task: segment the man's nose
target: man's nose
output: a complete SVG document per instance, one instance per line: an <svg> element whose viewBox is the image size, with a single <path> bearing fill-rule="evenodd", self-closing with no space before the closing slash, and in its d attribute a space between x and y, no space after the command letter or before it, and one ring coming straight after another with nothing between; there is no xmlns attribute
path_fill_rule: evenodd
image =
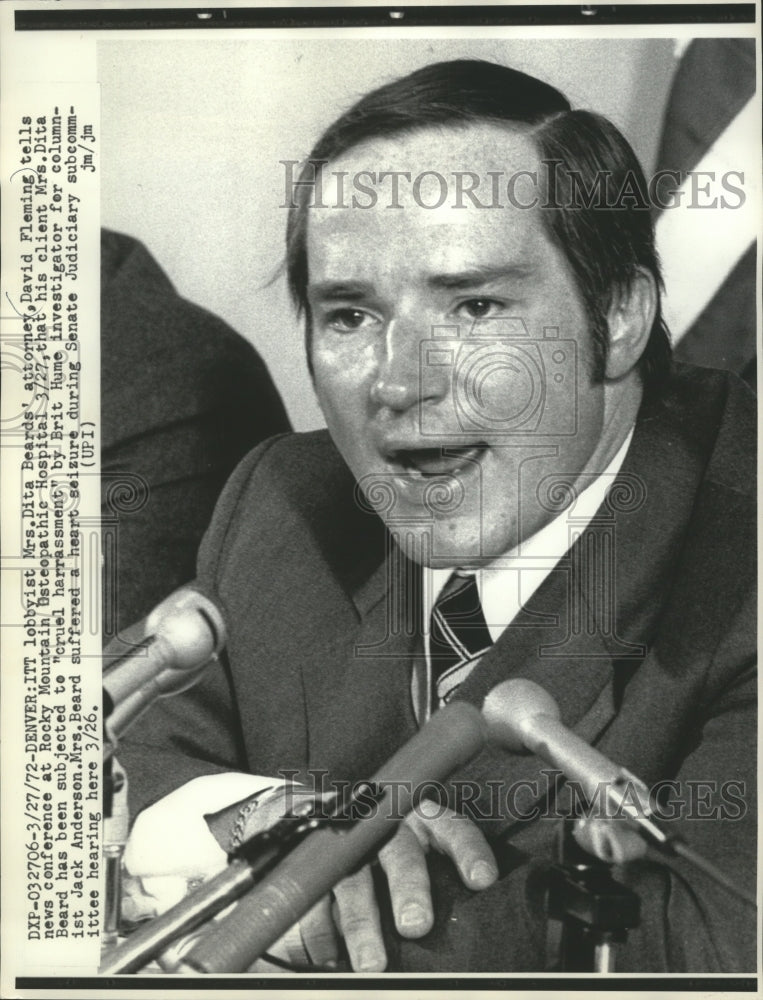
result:
<svg viewBox="0 0 763 1000"><path fill-rule="evenodd" d="M378 406L397 411L404 411L425 400L434 400L441 397L447 390L447 379L440 378L433 382L432 378L425 378L422 363L423 351L431 337L427 326L413 320L395 319L388 324L383 341L380 341L376 375L371 388L371 398Z"/></svg>

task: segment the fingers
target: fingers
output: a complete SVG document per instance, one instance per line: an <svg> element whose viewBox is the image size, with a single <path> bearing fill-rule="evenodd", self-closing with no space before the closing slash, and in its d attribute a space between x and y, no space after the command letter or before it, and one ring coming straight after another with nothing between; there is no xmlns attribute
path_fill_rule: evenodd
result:
<svg viewBox="0 0 763 1000"><path fill-rule="evenodd" d="M486 888L498 878L498 870L492 851L478 828L468 819L434 802L423 801L379 853L379 861L387 877L394 919L398 932L406 938L419 938L430 931L434 919L425 853L428 847L433 846L450 857L467 887L476 890ZM341 881L334 889L336 923L343 937L353 970L360 972L377 972L386 969L387 960L371 871L366 867ZM317 964L330 964L338 958L338 945L327 900L322 900L300 923L303 943L312 961Z"/></svg>
<svg viewBox="0 0 763 1000"><path fill-rule="evenodd" d="M498 878L498 871L493 854L483 835L471 821L436 803L424 800L379 853L379 861L387 876L394 919L398 932L406 938L419 938L430 931L434 920L430 885L425 856L426 849L431 845L449 856L456 866L465 885L474 890L487 888Z"/></svg>
<svg viewBox="0 0 763 1000"><path fill-rule="evenodd" d="M340 927L353 969L359 972L379 972L385 969L387 960L370 869L366 866L356 873L346 878L335 887L334 891Z"/></svg>
<svg viewBox="0 0 763 1000"><path fill-rule="evenodd" d="M422 799L406 822L422 843L427 842L448 856L454 863L464 884L470 889L480 890L494 884L499 874L493 853L484 836L471 820L433 801Z"/></svg>
<svg viewBox="0 0 763 1000"><path fill-rule="evenodd" d="M399 933L406 938L420 938L431 929L433 922L430 882L427 870L424 849L414 831L403 824L392 839L379 853L379 860L387 878L395 924Z"/></svg>
<svg viewBox="0 0 763 1000"><path fill-rule="evenodd" d="M290 945L289 949L290 960L297 964L308 964L336 966L339 954L338 939L332 916L330 896L326 896L315 905L300 921L298 925L303 949L306 954L297 955Z"/></svg>

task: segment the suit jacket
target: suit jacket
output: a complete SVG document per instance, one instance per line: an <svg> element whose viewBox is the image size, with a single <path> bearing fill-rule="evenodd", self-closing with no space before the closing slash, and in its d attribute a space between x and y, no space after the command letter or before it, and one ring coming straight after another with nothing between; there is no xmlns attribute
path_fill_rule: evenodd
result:
<svg viewBox="0 0 763 1000"><path fill-rule="evenodd" d="M147 613L158 601L193 577L198 547L224 483L243 456L260 441L291 428L283 404L266 367L254 348L219 318L181 297L143 244L121 233L101 230L102 505L104 534L111 536L104 546L104 632L109 638Z"/></svg>
<svg viewBox="0 0 763 1000"><path fill-rule="evenodd" d="M749 392L733 376L679 367L661 397L643 405L623 468L596 518L461 687L457 696L479 705L495 684L512 675L534 680L549 691L560 706L563 723L650 784L666 780L674 830L738 882L755 884L755 508L754 409ZM417 626L400 613L420 577L392 545L380 520L357 501L353 480L325 432L274 438L249 454L227 485L200 553L199 578L220 597L230 628L226 663L187 695L167 700L134 731L119 755L130 776L134 811L199 773L238 769L267 774L288 770L307 781L310 767L349 781L367 778L416 728L410 697L411 662L421 653ZM468 781L481 791L474 804L498 855L502 876L493 888L474 895L461 886L449 863L435 856L431 860L437 926L419 943L390 938L391 968L419 971L541 971L550 964L541 875L554 857L566 791L544 775L541 760L490 746L454 776L451 794ZM642 919L618 955L618 971L751 971L755 965L755 916L732 896L681 863L644 859L617 873L642 899ZM611 568L596 572L597 561L611 559ZM545 809L552 817L521 819Z"/></svg>

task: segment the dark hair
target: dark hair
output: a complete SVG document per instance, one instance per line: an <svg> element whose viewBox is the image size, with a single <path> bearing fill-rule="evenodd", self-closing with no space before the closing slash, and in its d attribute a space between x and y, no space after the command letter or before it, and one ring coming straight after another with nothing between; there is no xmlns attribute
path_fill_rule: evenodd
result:
<svg viewBox="0 0 763 1000"><path fill-rule="evenodd" d="M614 125L596 113L572 110L566 98L555 88L519 71L481 60L459 60L429 65L368 93L327 129L314 147L299 179L311 181L319 164L335 159L368 138L414 132L429 126L466 125L485 122L518 125L526 129L536 142L553 190L547 190L543 207L549 233L568 258L591 323L596 355L596 373L601 378L608 345L607 312L618 290L628 288L641 267L653 274L658 290L658 306L646 349L638 364L645 390L655 389L668 371L671 352L669 335L662 316L660 294L663 287L644 175L631 146ZM307 318L308 362L310 355L311 318L306 295L308 276L306 237L310 185L300 185L288 215L286 267L290 292L298 311ZM602 179L606 180L605 202L594 196Z"/></svg>

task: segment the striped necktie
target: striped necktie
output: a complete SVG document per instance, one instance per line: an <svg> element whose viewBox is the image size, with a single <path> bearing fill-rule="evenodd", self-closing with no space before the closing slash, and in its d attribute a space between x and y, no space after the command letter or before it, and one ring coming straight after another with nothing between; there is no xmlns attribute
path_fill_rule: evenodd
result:
<svg viewBox="0 0 763 1000"><path fill-rule="evenodd" d="M449 701L480 657L493 643L484 617L474 574L454 572L441 592L433 608L430 622L431 692L431 705L432 711Z"/></svg>

